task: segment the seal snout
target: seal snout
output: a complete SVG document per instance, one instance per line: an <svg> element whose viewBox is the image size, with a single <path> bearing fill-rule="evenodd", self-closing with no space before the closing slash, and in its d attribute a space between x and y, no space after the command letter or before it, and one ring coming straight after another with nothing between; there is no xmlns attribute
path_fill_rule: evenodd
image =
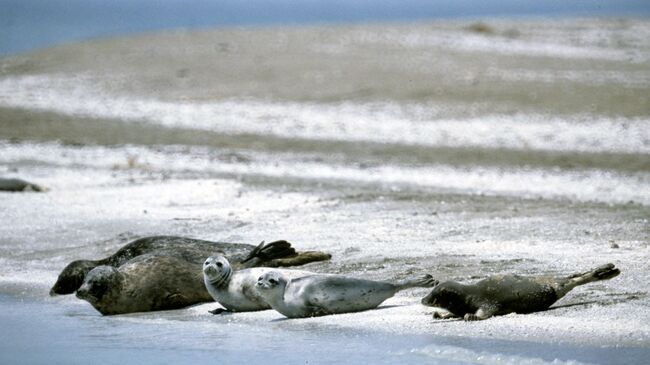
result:
<svg viewBox="0 0 650 365"><path fill-rule="evenodd" d="M256 287L260 289L271 289L278 285L279 283L279 278L271 274L268 273L264 275L259 277L257 282Z"/></svg>
<svg viewBox="0 0 650 365"><path fill-rule="evenodd" d="M421 299L421 304L427 306L437 306L438 303L437 302L435 297L433 293L431 293Z"/></svg>
<svg viewBox="0 0 650 365"><path fill-rule="evenodd" d="M269 287L268 285L264 283L263 277L259 277L257 282L256 285L257 288L264 289L268 289Z"/></svg>
<svg viewBox="0 0 650 365"><path fill-rule="evenodd" d="M87 285L84 285L78 289L75 294L77 298L90 301L92 299L96 299L90 293L90 291Z"/></svg>
<svg viewBox="0 0 650 365"><path fill-rule="evenodd" d="M205 267L204 266L203 272L206 274L210 275L214 275L218 274L218 272L214 265L209 265Z"/></svg>

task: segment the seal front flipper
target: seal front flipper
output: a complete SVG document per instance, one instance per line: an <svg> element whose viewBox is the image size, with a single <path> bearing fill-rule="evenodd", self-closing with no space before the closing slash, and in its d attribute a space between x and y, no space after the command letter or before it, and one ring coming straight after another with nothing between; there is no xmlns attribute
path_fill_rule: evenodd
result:
<svg viewBox="0 0 650 365"><path fill-rule="evenodd" d="M484 320L489 318L493 316L496 312L496 310L490 307L481 307L474 313L466 313L463 318L466 321L475 321Z"/></svg>
<svg viewBox="0 0 650 365"><path fill-rule="evenodd" d="M305 310L307 313L306 317L315 317L328 315L332 314L336 314L329 311L325 308L321 306L310 301L305 307Z"/></svg>
<svg viewBox="0 0 650 365"><path fill-rule="evenodd" d="M161 303L161 308L166 309L175 309L182 308L188 306L191 301L188 297L182 294L178 293L169 294L165 299L164 303Z"/></svg>
<svg viewBox="0 0 650 365"><path fill-rule="evenodd" d="M444 319L459 318L456 315L448 311L434 311L432 315L433 319Z"/></svg>

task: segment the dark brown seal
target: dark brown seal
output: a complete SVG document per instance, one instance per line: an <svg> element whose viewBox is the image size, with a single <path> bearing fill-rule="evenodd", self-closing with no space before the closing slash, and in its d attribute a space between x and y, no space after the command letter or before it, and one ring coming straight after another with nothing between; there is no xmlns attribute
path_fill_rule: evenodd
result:
<svg viewBox="0 0 650 365"><path fill-rule="evenodd" d="M77 297L88 301L103 314L114 314L180 308L189 305L212 300L203 283L202 264L206 257L218 253L228 257L234 267L243 268L262 266L273 267L292 266L330 259L331 255L320 252L296 252L288 241L277 241L256 246L238 243L214 242L183 237L165 236L155 236L138 239L126 245L109 257L99 260L80 260L72 262L62 271L52 289L51 294L70 294L77 291Z"/></svg>
<svg viewBox="0 0 650 365"><path fill-rule="evenodd" d="M587 272L564 277L543 276L533 277L527 277L515 275L493 276L471 285L465 285L452 281L444 282L436 286L429 295L422 299L422 304L446 309L449 313L434 313L434 318L442 318L461 317L467 320L482 320L497 315L503 315L511 313L528 313L545 310L575 287L595 281L610 279L620 274L620 270L610 263Z"/></svg>

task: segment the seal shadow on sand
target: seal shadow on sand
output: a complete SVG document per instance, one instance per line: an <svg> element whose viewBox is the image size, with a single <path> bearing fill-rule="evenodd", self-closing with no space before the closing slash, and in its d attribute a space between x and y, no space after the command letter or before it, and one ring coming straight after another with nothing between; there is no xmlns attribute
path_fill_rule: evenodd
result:
<svg viewBox="0 0 650 365"><path fill-rule="evenodd" d="M376 311L393 308L402 307L402 305L384 305L386 306L382 306L370 309L360 311L344 313L339 313L331 314L327 315L326 317L332 316L333 315L348 314L352 314L365 312ZM325 316L315 316L311 317L302 317L292 318L286 317L278 318L270 320L270 322L278 322L290 320L301 319L317 318L321 317L325 317Z"/></svg>
<svg viewBox="0 0 650 365"><path fill-rule="evenodd" d="M595 300L576 302L553 306L543 311L549 311L553 310L573 307L578 306L588 306L596 304L602 306L606 306L618 304L632 301L639 300L647 296L647 293L643 292L639 292L627 293L610 293L605 295L612 298L611 299L605 300Z"/></svg>

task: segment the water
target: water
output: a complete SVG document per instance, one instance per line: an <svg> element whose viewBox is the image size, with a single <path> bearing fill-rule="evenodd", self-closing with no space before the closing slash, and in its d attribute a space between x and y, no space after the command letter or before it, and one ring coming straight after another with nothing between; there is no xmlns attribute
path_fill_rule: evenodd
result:
<svg viewBox="0 0 650 365"><path fill-rule="evenodd" d="M271 363L417 363L452 364L643 363L650 347L648 244L650 237L650 24L647 19L564 19L457 21L396 25L362 25L175 31L85 42L0 59L0 176L28 179L49 188L48 193L0 194L0 299L3 305L2 362L81 362L98 355L110 362L248 361ZM333 261L308 265L309 270L340 273L374 279L399 279L428 272L441 279L472 281L489 275L509 273L566 275L612 261L623 273L611 281L574 289L553 311L496 318L477 323L432 320L431 309L418 304L428 290L414 289L399 294L376 311L293 321L271 311L216 317L207 314L210 304L172 312L100 317L89 305L72 297L48 298L47 293L60 270L73 259L105 257L136 236L172 233L206 239L255 243L285 238L301 249L330 251Z"/></svg>
<svg viewBox="0 0 650 365"><path fill-rule="evenodd" d="M181 320L170 313L162 313L158 319L123 316L102 319L91 308L59 301L25 302L4 295L0 299L4 309L0 316L3 328L0 360L4 363L21 363L78 364L87 363L89 359L99 359L106 364L154 362L166 364L213 361L217 359L222 363L317 363L321 364L362 363L371 359L378 364L393 364L397 362L407 364L524 364L528 365L569 364L575 365L595 363L620 364L641 363L648 354L648 350L619 348L609 349L590 347L546 346L543 350L536 344L519 341L514 348L512 342L441 337L433 335L407 336L394 336L379 333L299 326L288 331L282 330L283 320L254 325L229 319L204 317L202 322Z"/></svg>
<svg viewBox="0 0 650 365"><path fill-rule="evenodd" d="M185 1L169 0L163 2L152 0L127 1L123 0L104 1L92 0L3 0L0 4L2 8L0 15L0 54L11 54L59 44L92 38L176 28L203 28L221 26L246 26L383 21L403 21L438 18L459 17L531 15L542 16L631 15L650 14L650 8L645 1L630 0L566 3L541 3L537 1L490 1L464 0L451 3L443 1L405 0L384 0L380 2L364 0L333 0L328 1L310 0L297 2L288 0L251 0L246 2L227 0L214 1L198 0Z"/></svg>

